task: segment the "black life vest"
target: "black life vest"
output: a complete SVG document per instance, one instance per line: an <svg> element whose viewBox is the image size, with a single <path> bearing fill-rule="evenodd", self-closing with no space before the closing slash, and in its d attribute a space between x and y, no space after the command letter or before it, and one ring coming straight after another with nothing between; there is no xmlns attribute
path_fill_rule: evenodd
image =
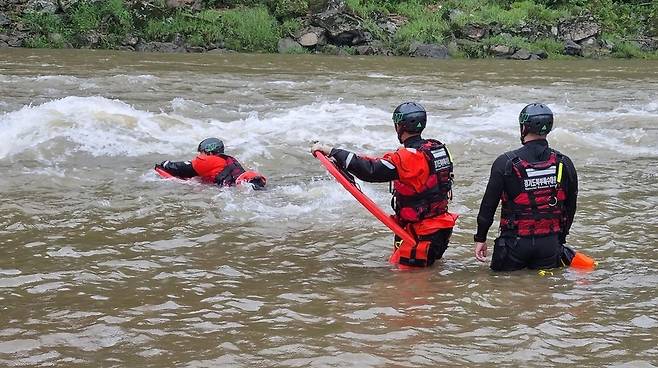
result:
<svg viewBox="0 0 658 368"><path fill-rule="evenodd" d="M422 180L422 186L413 186L402 179L393 181L393 192L392 206L399 221L403 223L411 223L418 222L424 219L447 213L448 203L452 196L453 164L449 153L444 144L436 140L428 139L416 150L416 154L423 155L429 170L427 178ZM419 165L424 164L422 160L414 160L411 164ZM417 172L424 172L423 168L419 167Z"/></svg>
<svg viewBox="0 0 658 368"><path fill-rule="evenodd" d="M560 233L564 219L564 202L566 194L561 184L562 168L562 155L552 150L547 161L531 163L520 158L513 151L505 154L511 162L514 175L519 183L521 191L517 194L512 193L508 194L504 192L501 199L502 205L500 226L502 231L513 231L519 236L542 236ZM508 198L513 195L513 199Z"/></svg>
<svg viewBox="0 0 658 368"><path fill-rule="evenodd" d="M217 185L222 186L232 186L236 184L236 180L245 172L245 170L236 159L230 156L226 155L219 155L226 160L226 165L220 172L216 174L214 181Z"/></svg>

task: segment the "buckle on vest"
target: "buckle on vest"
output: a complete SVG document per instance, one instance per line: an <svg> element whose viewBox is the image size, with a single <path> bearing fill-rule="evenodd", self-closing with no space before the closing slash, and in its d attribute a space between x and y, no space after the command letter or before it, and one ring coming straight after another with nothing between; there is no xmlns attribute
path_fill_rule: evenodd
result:
<svg viewBox="0 0 658 368"><path fill-rule="evenodd" d="M556 196L551 196L551 198L549 200L548 205L552 207L556 206L558 202L558 200Z"/></svg>

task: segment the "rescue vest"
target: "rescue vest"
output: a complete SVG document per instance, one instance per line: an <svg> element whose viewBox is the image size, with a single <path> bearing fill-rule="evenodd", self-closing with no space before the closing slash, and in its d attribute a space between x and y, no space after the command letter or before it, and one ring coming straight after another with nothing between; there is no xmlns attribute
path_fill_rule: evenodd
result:
<svg viewBox="0 0 658 368"><path fill-rule="evenodd" d="M213 182L218 185L223 186L230 186L235 184L239 176L245 172L243 168L235 158L225 155L216 155L198 154L191 162L194 169L204 182Z"/></svg>
<svg viewBox="0 0 658 368"><path fill-rule="evenodd" d="M390 155L384 157L395 165L400 179L393 181L393 196L391 204L398 220L403 224L419 222L427 218L438 216L447 212L448 208L448 202L451 198L451 192L453 177L453 164L450 154L445 145L438 141L429 139L424 142L418 149L403 148Z"/></svg>
<svg viewBox="0 0 658 368"><path fill-rule="evenodd" d="M513 151L505 154L511 162L514 175L520 184L520 192L516 194L504 192L501 198L502 204L500 227L502 231L513 231L519 236L542 236L560 233L564 219L564 202L566 194L561 184L563 164L562 155L553 150L547 161L531 163L520 158Z"/></svg>

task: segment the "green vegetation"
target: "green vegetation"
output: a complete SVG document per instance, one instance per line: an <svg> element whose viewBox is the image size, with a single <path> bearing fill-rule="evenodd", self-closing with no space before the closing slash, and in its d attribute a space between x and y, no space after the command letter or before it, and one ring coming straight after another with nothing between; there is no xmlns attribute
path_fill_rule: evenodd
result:
<svg viewBox="0 0 658 368"><path fill-rule="evenodd" d="M658 37L658 1L634 0L440 0L345 0L346 7L361 21L362 27L385 46L399 54L406 54L413 42L449 45L453 55L465 57L493 57L493 47L506 46L515 50L523 48L531 52L544 52L551 58L564 57L564 43L555 36L556 26L567 19L591 15L601 27L600 41L611 46L606 53L613 57L629 58L656 57L656 52L643 51L641 42L651 37ZM25 42L27 47L81 47L114 48L123 47L125 40L138 37L143 41L178 42L190 46L208 47L218 45L237 51L260 52L275 52L279 37L290 37L307 24L308 14L323 8L326 0L202 0L203 10L197 10L187 7L172 9L167 7L164 0L156 0L141 2L118 0L97 1L80 0L65 11L54 14L26 13L16 15L32 37ZM380 19L393 15L399 20L395 34L390 34L379 26ZM484 34L473 36L465 32L469 28L485 30ZM308 53L310 49L292 48L291 53ZM356 48L341 48L341 52L354 53Z"/></svg>

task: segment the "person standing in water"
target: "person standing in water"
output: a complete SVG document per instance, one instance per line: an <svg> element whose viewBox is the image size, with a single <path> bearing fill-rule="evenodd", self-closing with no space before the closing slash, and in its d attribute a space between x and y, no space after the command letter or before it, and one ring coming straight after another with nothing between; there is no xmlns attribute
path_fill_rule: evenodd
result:
<svg viewBox="0 0 658 368"><path fill-rule="evenodd" d="M486 261L488 247L486 241L488 231L492 224L498 203L502 202L499 238L495 239L490 268L495 271L512 271L525 268L534 269L554 268L570 264L576 253L565 245L575 215L578 192L578 182L577 173L573 163L569 157L549 147L547 136L553 127L554 117L549 107L541 103L534 103L526 106L521 110L518 118L522 148L499 155L492 165L490 176L481 204L477 218L477 231L474 237L476 259L481 262Z"/></svg>
<svg viewBox="0 0 658 368"><path fill-rule="evenodd" d="M442 142L432 139L425 139L420 136L426 126L427 120L426 110L420 104L413 102L404 102L393 111L393 120L398 139L403 146L395 151L387 153L380 158L370 158L358 155L352 152L316 142L311 147L312 154L318 151L334 159L338 166L364 181L371 182L393 182L393 197L392 206L395 212L395 220L417 240L417 244L407 244L396 237L391 262L398 265L417 267L429 266L442 257L447 248L457 216L448 212L448 203L452 198L453 164L449 151Z"/></svg>
<svg viewBox="0 0 658 368"><path fill-rule="evenodd" d="M195 158L190 161L182 161L176 162L167 160L155 165L156 170L161 170L173 176L183 179L198 177L204 182L209 183L213 183L219 186L232 186L243 183L249 183L253 185L255 189L263 189L266 184L266 178L255 171L246 171L238 161L234 157L224 154L224 143L219 139L214 137L205 139L199 143L197 150L198 154Z"/></svg>

